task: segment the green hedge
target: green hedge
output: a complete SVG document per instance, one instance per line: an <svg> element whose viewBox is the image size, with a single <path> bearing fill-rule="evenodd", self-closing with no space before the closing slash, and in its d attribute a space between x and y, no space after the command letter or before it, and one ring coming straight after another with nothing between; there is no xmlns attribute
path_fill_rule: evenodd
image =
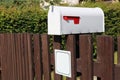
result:
<svg viewBox="0 0 120 80"><path fill-rule="evenodd" d="M42 10L40 7L32 4L30 4L26 6L24 5L15 6L17 5L7 6L8 5L3 6L5 5L0 6L0 32L2 33L6 32L10 32L14 33L12 32L19 33L17 32L21 33L19 32L23 33L21 32L37 33L46 33L47 31L47 11Z"/></svg>
<svg viewBox="0 0 120 80"><path fill-rule="evenodd" d="M21 32L38 33L46 33L47 31L47 11L42 10L39 6L39 4L33 4L29 3L31 4L25 4L15 5L17 4L4 5L4 4L0 6L0 32L14 32L16 33ZM78 7L100 7L104 10L105 14L105 28L106 32L102 34L112 35L115 36L120 35L120 3L112 3L114 4L110 3L82 3L84 4L76 5Z"/></svg>

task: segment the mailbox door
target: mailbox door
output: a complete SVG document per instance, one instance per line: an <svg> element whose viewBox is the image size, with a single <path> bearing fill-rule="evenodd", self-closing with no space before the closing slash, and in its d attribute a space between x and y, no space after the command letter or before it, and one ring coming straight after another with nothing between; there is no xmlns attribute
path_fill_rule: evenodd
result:
<svg viewBox="0 0 120 80"><path fill-rule="evenodd" d="M61 16L59 9L54 8L53 10L52 7L53 6L51 6L48 13L48 34L57 35L61 35L61 17L60 14Z"/></svg>

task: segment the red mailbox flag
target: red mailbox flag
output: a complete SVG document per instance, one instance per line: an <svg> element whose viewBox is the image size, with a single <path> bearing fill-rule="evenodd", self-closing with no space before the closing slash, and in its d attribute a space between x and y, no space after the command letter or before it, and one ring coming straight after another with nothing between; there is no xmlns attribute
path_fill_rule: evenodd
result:
<svg viewBox="0 0 120 80"><path fill-rule="evenodd" d="M74 24L79 24L80 20L80 17L74 16L63 16L63 19L67 21L70 20L74 20Z"/></svg>

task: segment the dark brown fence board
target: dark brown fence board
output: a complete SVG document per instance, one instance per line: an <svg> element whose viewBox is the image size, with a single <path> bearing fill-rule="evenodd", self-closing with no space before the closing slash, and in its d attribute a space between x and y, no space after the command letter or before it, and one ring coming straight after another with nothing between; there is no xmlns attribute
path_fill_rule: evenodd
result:
<svg viewBox="0 0 120 80"><path fill-rule="evenodd" d="M49 38L47 34L43 34L41 35L42 49L42 54L43 68L44 80L51 80L51 68L49 67L51 67L50 63L50 59L49 48L48 49L49 45L48 41L49 43L48 38Z"/></svg>
<svg viewBox="0 0 120 80"><path fill-rule="evenodd" d="M6 67L7 61L7 57L6 52L7 54L7 47L6 49L7 44L6 40L6 36L4 34L4 42L5 40L4 44L5 46L3 51L4 53L3 52L3 57L4 57L2 61L4 62L2 70L3 69L4 70L3 74L4 74L3 78L4 80L8 78L5 76L8 76L7 71L7 65Z"/></svg>
<svg viewBox="0 0 120 80"><path fill-rule="evenodd" d="M3 39L2 34L0 34L0 80L2 80L2 49Z"/></svg>
<svg viewBox="0 0 120 80"><path fill-rule="evenodd" d="M75 42L76 44L75 36L73 35L69 35L67 36L66 45L66 50L70 51L71 53L71 62L72 66L71 64L72 71L72 75L71 78L67 78L67 80L76 80L76 72L77 74L76 69L76 47Z"/></svg>
<svg viewBox="0 0 120 80"><path fill-rule="evenodd" d="M25 54L27 53L24 53L24 36L23 35L25 34L21 34L20 37L20 43L21 47L20 48L21 52L22 64L22 76L23 76L22 80L26 80L26 76L25 71L26 70L25 67Z"/></svg>
<svg viewBox="0 0 120 80"><path fill-rule="evenodd" d="M16 59L17 63L16 61L17 69L17 79L20 80L20 71L19 58L19 40L18 42L19 38L18 34L14 37L16 37L16 45L15 43L16 47Z"/></svg>
<svg viewBox="0 0 120 80"><path fill-rule="evenodd" d="M4 39L0 39L2 40L2 47L1 51L2 49L1 56L2 54L2 59L1 66L2 64L1 68L2 66L2 72L1 70L2 75L1 73L2 77L2 80L5 80L7 76L6 71L6 63L4 62L7 62L6 58L7 60L6 55L6 51L7 53L6 46L6 42L5 37L6 39L5 34L3 34L2 37Z"/></svg>
<svg viewBox="0 0 120 80"><path fill-rule="evenodd" d="M80 52L81 63L80 64L82 69L81 70L82 75L81 76L81 80L93 80L93 71L92 66L93 68L92 57L92 39L90 35L83 35L79 36L79 46L80 44L79 51L80 49L79 53Z"/></svg>
<svg viewBox="0 0 120 80"><path fill-rule="evenodd" d="M21 78L22 72L21 74L20 66L21 62L20 64L20 55L19 57L20 53L19 51L20 51L19 47L20 49L19 44L20 46L20 40L19 42L20 38L19 35L21 34L17 34L16 36L15 34L16 40L16 45L15 43L16 49L16 62L17 72L16 70L17 74L17 79L20 80Z"/></svg>
<svg viewBox="0 0 120 80"><path fill-rule="evenodd" d="M29 69L29 63L27 62L26 64L26 61L30 61L28 59L29 56L26 57L27 54L30 54L25 52L29 52L25 50L28 50L28 47L24 44L28 44L23 42L27 40L23 39L25 38L23 37L28 35L24 34L19 34L17 35L19 40L18 39L19 43L19 52L20 60L21 60L19 65L21 65L21 67L20 68L22 69L20 69L22 74L22 80L25 80L30 78L29 75L30 74ZM28 71L29 72L26 72L26 68ZM27 68L26 66L27 64ZM28 42L29 41L27 41L27 42ZM27 73L27 74L26 75L26 73Z"/></svg>
<svg viewBox="0 0 120 80"><path fill-rule="evenodd" d="M14 73L15 75L14 71L14 62L13 57L14 59L13 54L14 54L13 49L13 44L14 44L13 40L14 36L13 38L14 34L10 34L10 43L9 48L11 51L11 64L10 63L11 67L12 80L15 80L14 77L15 79L14 75L15 77ZM11 65L12 63L13 65Z"/></svg>
<svg viewBox="0 0 120 80"><path fill-rule="evenodd" d="M9 71L11 70L8 70L9 64L8 66L9 62L8 62L10 58L8 52L9 52L8 49L8 34L5 34L5 46L7 46L5 48L6 52L5 50L6 57L5 55L6 61L6 65L5 63L6 68L6 72L5 70L6 76L7 74L6 80L8 80L8 77L11 77L8 75L10 75ZM8 71L8 72L7 73L7 71Z"/></svg>
<svg viewBox="0 0 120 80"><path fill-rule="evenodd" d="M21 33L17 34L19 41L19 54L20 58L21 62L20 60L21 70L22 78L20 79L25 80L26 75L25 74L25 67L24 63L25 65L24 61L25 59L24 58L24 54L23 47L24 49L23 44L23 34L19 34Z"/></svg>
<svg viewBox="0 0 120 80"><path fill-rule="evenodd" d="M20 37L24 34L19 34L21 33L17 34L16 35L16 40L17 44L16 42L17 46L16 44L17 49L16 47L18 61L17 64L17 68L19 72L18 76L20 77L17 79L22 80L20 79L26 80L22 77L24 76L23 73L24 75L23 71L24 67L23 69L23 61L21 60L25 60L21 57L23 57L22 54L23 56L22 50L24 49L21 48L23 43L21 43L22 38Z"/></svg>
<svg viewBox="0 0 120 80"><path fill-rule="evenodd" d="M12 59L14 68L13 69L14 76L14 80L18 79L17 72L17 64L16 51L16 38L15 34L11 34L12 38L11 36L12 42L11 41L12 46L11 44L12 50Z"/></svg>
<svg viewBox="0 0 120 80"><path fill-rule="evenodd" d="M16 44L17 42L15 41L17 41L15 33L13 36L12 34L12 38L13 46L12 44L13 50L13 59L14 65L13 63L14 67L14 79L17 80L18 78L17 63L17 57L16 53L17 55Z"/></svg>
<svg viewBox="0 0 120 80"><path fill-rule="evenodd" d="M19 71L20 75L19 74L20 78L18 79L22 80L23 75L22 70L22 59L21 46L21 34L16 35L19 37L17 37L18 45L18 59L19 59L17 64L18 64L19 67Z"/></svg>
<svg viewBox="0 0 120 80"><path fill-rule="evenodd" d="M42 80L42 62L41 55L42 57L41 53L41 49L40 36L39 34L34 34L33 37L34 41L33 45L34 43L34 58L35 72L35 76L36 80Z"/></svg>
<svg viewBox="0 0 120 80"><path fill-rule="evenodd" d="M60 36L54 36L54 41L53 41L53 50L58 49L60 50L61 49L61 37ZM54 78L55 80L62 80L62 76L55 73L54 73ZM54 70L55 70L55 64L54 64ZM54 60L56 60L54 59ZM54 63L56 63L54 62ZM53 57L54 58L54 57Z"/></svg>
<svg viewBox="0 0 120 80"><path fill-rule="evenodd" d="M7 78L6 79L8 79L8 77L10 77L10 73L9 73L10 70L8 69L9 68L9 65L8 64L10 63L8 61L9 61L10 57L9 57L9 54L7 54L9 51L8 51L8 41L7 40L8 39L8 35L7 34L5 36L6 37L6 40L5 41L6 41L6 53L5 54L7 54L5 57L6 57L6 69L8 70L6 71ZM8 72L7 72L8 71Z"/></svg>
<svg viewBox="0 0 120 80"><path fill-rule="evenodd" d="M6 39L5 34L2 34L1 37L3 39L0 39L2 44L1 45L2 48L1 51L2 60L1 65L2 71L1 72L2 80L6 80L7 75L6 72L6 62L5 64L6 60L6 46L5 42L6 44L5 37Z"/></svg>
<svg viewBox="0 0 120 80"><path fill-rule="evenodd" d="M4 58L6 58L6 64L4 61L5 65L4 66L6 70L5 71L5 72L7 76L8 77L4 78L8 80L10 76L12 79L13 75L12 77L12 72L11 59L11 53L10 42L9 38L10 40L10 34L5 34L5 43L2 45L5 45L5 51L6 49ZM9 53L9 54L8 55L8 53Z"/></svg>
<svg viewBox="0 0 120 80"><path fill-rule="evenodd" d="M1 58L1 69L2 67L1 76L1 80L5 80L4 75L5 77L4 69L5 71L4 65L4 61L5 57L4 59L5 52L4 50L5 50L4 46L6 46L2 44L4 44L4 35L2 34L0 34L0 40L1 44L0 47L1 45L1 50L0 54Z"/></svg>
<svg viewBox="0 0 120 80"><path fill-rule="evenodd" d="M24 52L25 56L24 54L25 58L24 56L25 60L25 68L26 80L29 80L29 70L28 66L29 68L28 57L28 49L27 36L26 34L22 35L24 36Z"/></svg>
<svg viewBox="0 0 120 80"><path fill-rule="evenodd" d="M16 63L14 62L14 34L10 34L9 36L10 36L9 39L10 40L9 48L11 50L11 53L9 53L11 55L11 63L10 64L11 65L11 70L12 70L11 73L12 74L12 80L16 80L16 77L15 77L16 75L15 75L15 67L14 64ZM11 65L12 64L12 65Z"/></svg>
<svg viewBox="0 0 120 80"><path fill-rule="evenodd" d="M33 74L33 69L32 64L33 66L32 57L32 39L31 34L27 33L27 37L28 47L28 62L29 68L28 66L29 70L29 80L33 80L34 79Z"/></svg>
<svg viewBox="0 0 120 80"><path fill-rule="evenodd" d="M10 74L11 70L10 67L12 66L9 64L9 60L11 64L11 57L9 48L9 44L10 42L8 41L11 41L7 39L9 39L8 34L5 34L5 43L6 49L5 47L6 53L4 54L6 54L5 58L6 56L6 66L5 64L6 68L6 71L5 72L7 76L6 79L7 80L11 77L11 72ZM9 54L8 55L8 53L9 53Z"/></svg>
<svg viewBox="0 0 120 80"><path fill-rule="evenodd" d="M97 61L101 63L101 68L102 68L100 72L101 73L100 78L103 80L113 80L114 78L114 74L113 76L114 72L114 68L113 70L114 66L114 47L113 49L114 45L113 46L114 42L113 44L113 38L109 36L98 36L97 39Z"/></svg>

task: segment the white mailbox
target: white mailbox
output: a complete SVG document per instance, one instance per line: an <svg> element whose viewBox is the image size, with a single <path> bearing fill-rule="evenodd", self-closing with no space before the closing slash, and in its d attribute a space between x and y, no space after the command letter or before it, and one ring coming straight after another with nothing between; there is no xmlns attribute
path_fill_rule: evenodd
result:
<svg viewBox="0 0 120 80"><path fill-rule="evenodd" d="M48 14L48 34L51 35L55 35L70 34L86 33L88 33L103 32L104 32L104 14L101 8L86 8L72 7L68 7L54 6L50 6Z"/></svg>

